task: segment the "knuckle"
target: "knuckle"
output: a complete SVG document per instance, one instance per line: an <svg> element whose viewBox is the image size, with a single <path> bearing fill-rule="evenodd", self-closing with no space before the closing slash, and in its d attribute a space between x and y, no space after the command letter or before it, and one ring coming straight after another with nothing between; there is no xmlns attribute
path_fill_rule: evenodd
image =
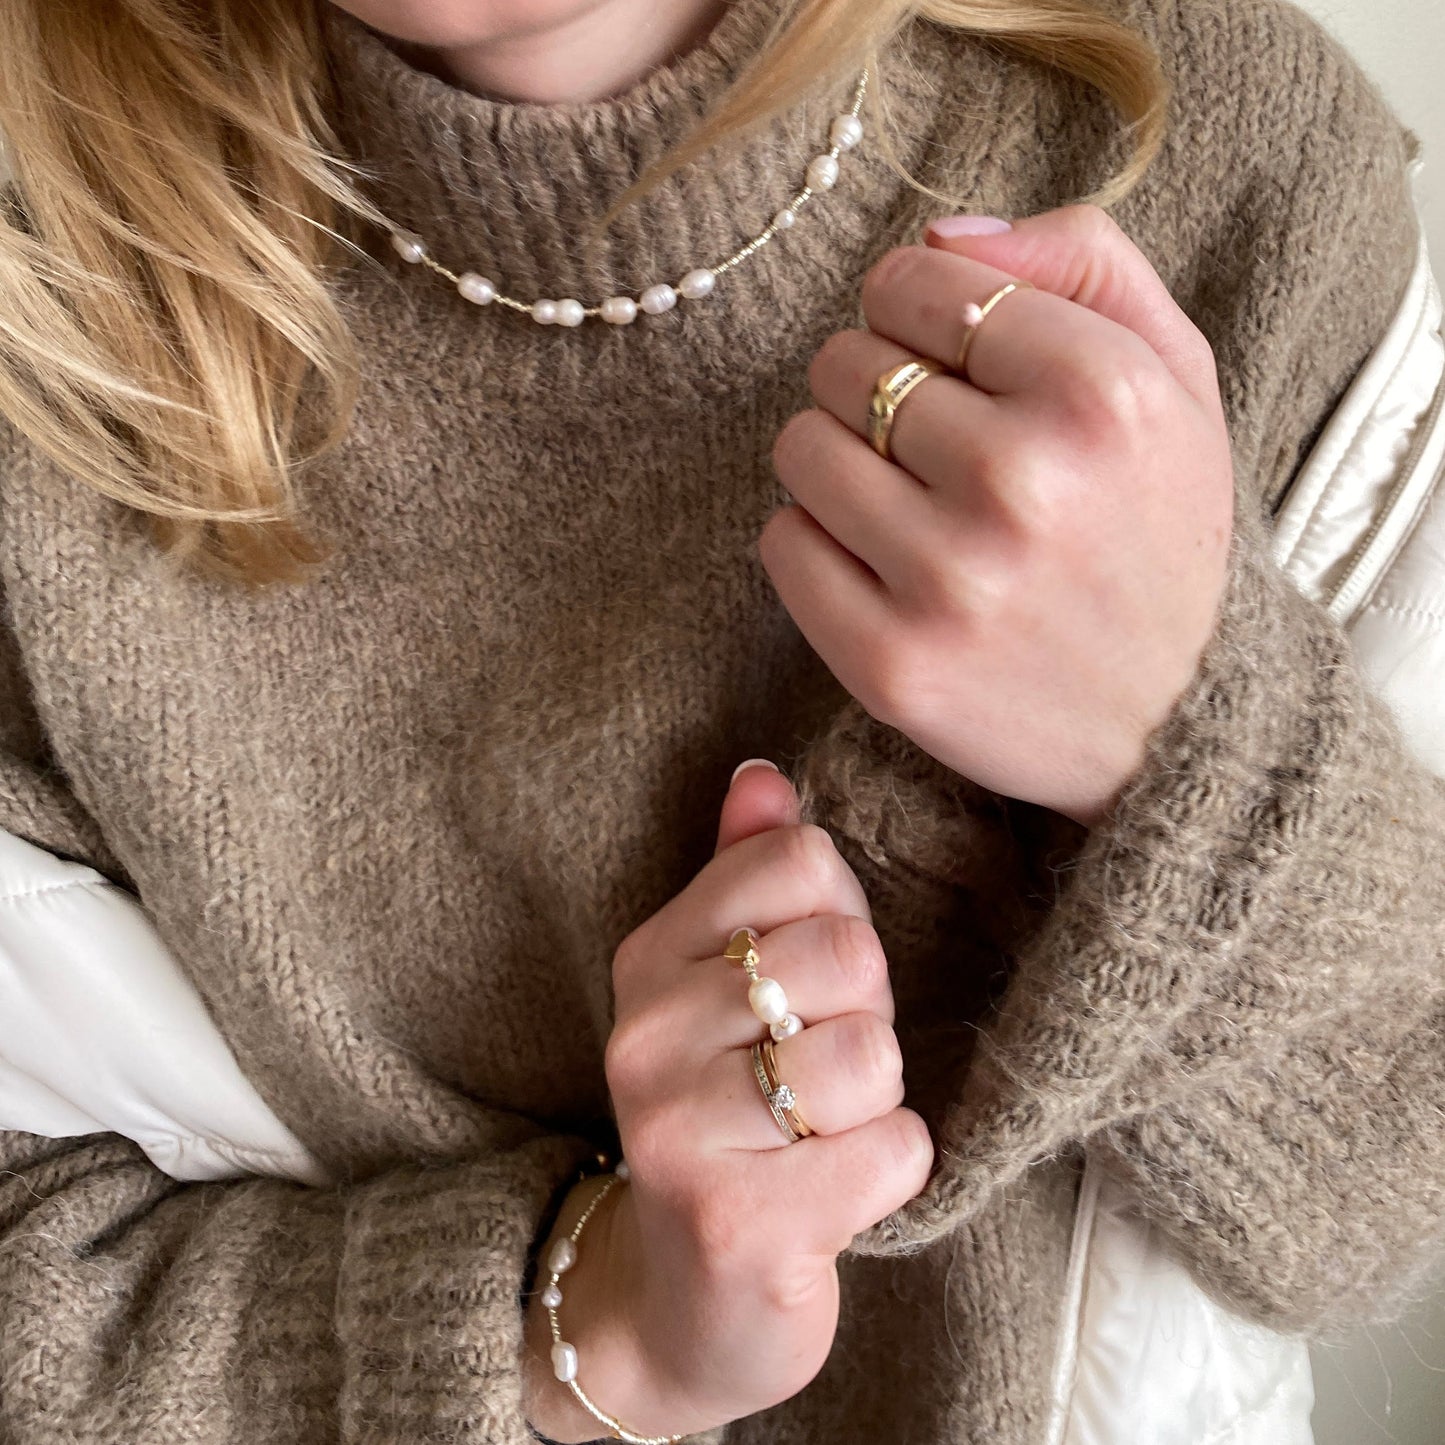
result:
<svg viewBox="0 0 1445 1445"><path fill-rule="evenodd" d="M615 1024L604 1048L604 1070L609 1089L615 1100L627 1100L646 1089L658 1067L657 1026L649 1011L639 1011L626 1016Z"/></svg>
<svg viewBox="0 0 1445 1445"><path fill-rule="evenodd" d="M679 1133L679 1122L667 1104L654 1103L631 1111L620 1110L619 1131L623 1138L625 1154L634 1173L648 1180L649 1186L674 1209L686 1209L689 1197L678 1166L678 1140L688 1136Z"/></svg>
<svg viewBox="0 0 1445 1445"><path fill-rule="evenodd" d="M782 843L786 856L786 866L790 875L803 885L819 893L827 891L837 879L841 859L831 836L825 828L815 823L799 823L788 828L782 834Z"/></svg>
<svg viewBox="0 0 1445 1445"><path fill-rule="evenodd" d="M646 947L640 928L625 936L614 953L612 972L615 992L623 992L641 975Z"/></svg>
<svg viewBox="0 0 1445 1445"><path fill-rule="evenodd" d="M845 1061L845 1067L871 1091L893 1085L902 1076L902 1057L894 1030L875 1014L861 1011L844 1016L841 1021L839 1047Z"/></svg>
<svg viewBox="0 0 1445 1445"><path fill-rule="evenodd" d="M935 1156L935 1149L931 1135L923 1118L913 1110L901 1107L896 1111L897 1126L893 1133L894 1162L899 1171L917 1178L921 1186L931 1169Z"/></svg>
<svg viewBox="0 0 1445 1445"><path fill-rule="evenodd" d="M778 1314L788 1314L810 1303L816 1295L819 1279L817 1264L812 1258L800 1255L781 1256L764 1271L762 1276L761 1293L765 1307Z"/></svg>
<svg viewBox="0 0 1445 1445"><path fill-rule="evenodd" d="M1086 241L1099 242L1118 228L1109 213L1097 204L1084 202L1064 208L1066 224L1071 233Z"/></svg>
<svg viewBox="0 0 1445 1445"><path fill-rule="evenodd" d="M861 995L870 996L880 991L886 984L887 964L878 934L870 923L856 915L838 914L830 918L830 946L840 971L855 991Z"/></svg>
<svg viewBox="0 0 1445 1445"><path fill-rule="evenodd" d="M1097 365L1075 368L1066 376L1063 394L1073 425L1091 436L1126 434L1141 435L1140 429L1151 426L1167 395L1162 365L1146 350L1147 343L1132 344L1126 337L1120 337L1107 357L1100 358Z"/></svg>
<svg viewBox="0 0 1445 1445"><path fill-rule="evenodd" d="M916 252L921 248L911 246L898 246L887 251L866 273L861 290L861 299L865 309L869 309L871 302L880 292L890 290L903 282L917 260Z"/></svg>

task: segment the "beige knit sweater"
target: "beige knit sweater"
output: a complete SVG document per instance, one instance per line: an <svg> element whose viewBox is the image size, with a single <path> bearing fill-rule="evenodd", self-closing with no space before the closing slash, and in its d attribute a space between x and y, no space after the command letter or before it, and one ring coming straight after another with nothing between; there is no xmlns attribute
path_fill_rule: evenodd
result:
<svg viewBox="0 0 1445 1445"><path fill-rule="evenodd" d="M733 1445L1037 1443L1082 1151L1106 1155L1206 1288L1247 1317L1315 1336L1394 1314L1438 1257L1445 1206L1445 785L1413 762L1334 624L1265 559L1266 513L1393 312L1414 246L1405 164L1415 144L1337 45L1281 0L1147 0L1139 11L1178 86L1169 148L1117 215L1216 347L1242 496L1221 627L1112 820L1093 832L954 776L852 704L802 639L762 572L753 541L783 497L768 456L777 429L807 404L806 363L829 333L858 323L860 278L940 208L888 170L867 138L814 212L695 304L630 327L551 328L466 302L385 244L334 278L364 346L364 397L348 444L306 481L305 505L340 552L318 582L253 593L176 574L130 514L58 474L11 427L0 467L0 579L5 597L0 825L134 888L262 1094L340 1182L318 1189L272 1179L179 1184L123 1138L0 1135L0 1440L6 1445L454 1445L520 1445L522 1282L544 1211L611 1129L603 1066L613 949L706 862L731 767L752 754L783 763L861 876L892 964L909 1097L935 1130L940 1162L927 1190L842 1257L844 1319L825 1370L793 1400L713 1433ZM572 233L714 98L758 45L771 0L740 0L703 44L612 101L554 108L486 101L412 68L355 20L331 12L348 145L385 174L375 193L455 271L472 265L519 294L598 298L727 255L784 200L855 81L841 74L760 134L682 174L583 256ZM891 42L889 74L909 168L997 215L1036 213L1087 192L1123 154L1107 109L1083 87L920 20Z"/></svg>

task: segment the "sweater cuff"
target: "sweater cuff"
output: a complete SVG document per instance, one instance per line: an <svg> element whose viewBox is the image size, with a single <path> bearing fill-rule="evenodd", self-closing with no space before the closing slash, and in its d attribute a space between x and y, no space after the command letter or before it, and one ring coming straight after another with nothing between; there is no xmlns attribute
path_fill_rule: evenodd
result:
<svg viewBox="0 0 1445 1445"><path fill-rule="evenodd" d="M572 1180L593 1155L589 1145L570 1136L547 1135L496 1158L392 1170L351 1190L335 1300L346 1376L338 1385L342 1439L395 1443L427 1440L478 1440L493 1445L536 1445L523 1409L524 1273L546 1207L560 1183Z"/></svg>
<svg viewBox="0 0 1445 1445"><path fill-rule="evenodd" d="M1018 948L1006 986L979 1033L962 1083L936 1122L939 1164L922 1194L853 1241L857 1253L887 1253L916 1248L973 1213L997 1185L1113 1123L1174 1102L1186 1116L1198 1090L1277 1057L1302 1033L1345 1042L1359 1017L1389 1009L1403 1028L1439 997L1438 961L1445 938L1445 786L1408 757L1389 710L1371 693L1340 627L1299 591L1268 555L1264 521L1246 511L1237 518L1227 580L1214 632L1184 693L1147 742L1146 757L1104 822L1083 837L1051 907ZM907 857L926 871L938 866L937 837Z"/></svg>

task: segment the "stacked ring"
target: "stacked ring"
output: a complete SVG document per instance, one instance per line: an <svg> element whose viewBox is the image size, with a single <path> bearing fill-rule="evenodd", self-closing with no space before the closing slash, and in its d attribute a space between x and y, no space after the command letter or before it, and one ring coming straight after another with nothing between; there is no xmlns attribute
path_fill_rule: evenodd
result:
<svg viewBox="0 0 1445 1445"><path fill-rule="evenodd" d="M758 974L759 941L753 930L745 927L735 931L724 951L726 958L741 965L751 980L748 992L749 1003L756 1016L769 1027L772 1038L779 1041L801 1030L803 1025L798 1016L790 1012L785 991L777 980Z"/></svg>
<svg viewBox="0 0 1445 1445"><path fill-rule="evenodd" d="M758 1041L751 1046L753 1071L765 1101L785 1139L791 1143L814 1132L802 1118L796 1107L796 1099L791 1088L779 1079L774 1051L775 1043L793 1035L803 1028L801 1020L789 1010L786 994L777 980L759 974L759 940L753 930L745 927L734 932L724 952L729 960L739 964L749 976L749 1003L759 1020L767 1024L771 1036Z"/></svg>
<svg viewBox="0 0 1445 1445"><path fill-rule="evenodd" d="M867 423L868 437L875 450L886 460L893 460L890 439L895 416L903 401L915 387L932 375L946 371L942 364L927 358L914 358L895 366L877 378L871 400Z"/></svg>
<svg viewBox="0 0 1445 1445"><path fill-rule="evenodd" d="M983 322L998 303L1017 290L1036 289L1031 282L1017 278L1000 288L981 305L971 302L963 308L962 317L964 329L957 357L951 368L967 380L967 359L977 333Z"/></svg>
<svg viewBox="0 0 1445 1445"><path fill-rule="evenodd" d="M762 1067L769 1089L770 1104L778 1110L797 1137L807 1137L815 1132L807 1123L797 1107L796 1096L790 1086L781 1081L777 1067L775 1043L770 1039L765 1039L754 1046L756 1060Z"/></svg>

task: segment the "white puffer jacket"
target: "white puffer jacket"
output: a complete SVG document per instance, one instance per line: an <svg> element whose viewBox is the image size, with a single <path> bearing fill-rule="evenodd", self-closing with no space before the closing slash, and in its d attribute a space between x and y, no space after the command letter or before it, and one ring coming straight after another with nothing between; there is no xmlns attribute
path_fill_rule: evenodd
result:
<svg viewBox="0 0 1445 1445"><path fill-rule="evenodd" d="M180 1180L206 1180L265 1173L323 1186L328 1176L247 1081L193 986L133 898L94 871L0 830L0 1128L57 1137L110 1130L137 1141L158 1167ZM1277 513L1275 559L1350 633L1366 672L1396 712L1408 740L1425 763L1445 774L1445 416L1445 357L1440 298L1429 264L1422 223L1415 270L1402 307L1339 406ZM1313 1390L1307 1347L1233 1316L1208 1299L1102 1167L1089 1160L1079 1193L1068 1288L1062 1305L1050 1424L1043 1445L1310 1445Z"/></svg>

